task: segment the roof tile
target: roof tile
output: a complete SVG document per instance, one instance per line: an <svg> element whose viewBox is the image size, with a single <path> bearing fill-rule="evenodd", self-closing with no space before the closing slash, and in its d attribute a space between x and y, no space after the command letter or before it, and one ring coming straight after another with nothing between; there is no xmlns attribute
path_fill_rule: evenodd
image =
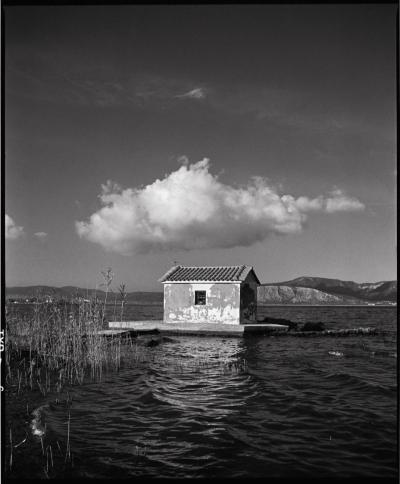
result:
<svg viewBox="0 0 400 484"><path fill-rule="evenodd" d="M187 281L200 282L212 282L217 281L236 282L244 281L252 269L252 267L243 265L237 266L187 266L182 266L178 265L171 268L163 277L159 279L159 282L164 282L168 281L175 282L183 282ZM258 280L257 276L254 277Z"/></svg>

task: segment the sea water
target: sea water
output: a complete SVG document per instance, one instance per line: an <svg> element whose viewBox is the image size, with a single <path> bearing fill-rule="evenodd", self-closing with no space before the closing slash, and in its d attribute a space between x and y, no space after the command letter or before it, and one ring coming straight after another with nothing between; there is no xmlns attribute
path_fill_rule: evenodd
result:
<svg viewBox="0 0 400 484"><path fill-rule="evenodd" d="M280 317L299 322L323 320L328 328L374 327L383 331L376 336L320 337L311 338L262 336L236 337L206 337L170 336L154 347L142 346L143 357L139 361L125 352L120 371L103 374L102 380L70 388L71 399L69 429L70 448L74 456L73 474L80 477L100 478L149 477L320 477L394 477L396 473L397 384L396 309L385 307L285 307L259 307L259 317ZM53 405L46 413L46 427L59 442L66 441L67 429L66 408ZM160 319L162 307L127 306L127 316L132 319Z"/></svg>

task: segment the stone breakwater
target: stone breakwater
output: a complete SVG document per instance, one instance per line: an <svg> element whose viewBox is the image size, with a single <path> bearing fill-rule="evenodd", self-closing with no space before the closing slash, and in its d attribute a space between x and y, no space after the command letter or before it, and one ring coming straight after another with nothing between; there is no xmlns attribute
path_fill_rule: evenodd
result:
<svg viewBox="0 0 400 484"><path fill-rule="evenodd" d="M365 328L361 327L359 328L330 330L314 331L297 331L283 332L279 332L279 335L289 336L306 337L329 336L339 337L343 337L357 335L372 335L383 334L383 331L375 328Z"/></svg>

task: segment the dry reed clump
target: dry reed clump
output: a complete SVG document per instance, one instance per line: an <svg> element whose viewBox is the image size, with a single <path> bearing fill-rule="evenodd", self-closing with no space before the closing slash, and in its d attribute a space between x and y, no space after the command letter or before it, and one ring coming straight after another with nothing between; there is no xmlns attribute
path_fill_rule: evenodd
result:
<svg viewBox="0 0 400 484"><path fill-rule="evenodd" d="M136 363L141 355L134 339L107 338L101 337L97 332L105 327L105 303L94 298L76 303L70 302L36 303L18 310L11 305L6 308L5 356L5 378L4 385L9 405L7 410L10 428L10 440L6 443L8 459L7 472L14 474L16 452L22 456L23 448L33 440L24 438L25 431L37 437L42 430L37 423L37 416L31 413L38 401L38 397L55 398L55 404L62 402L61 394L67 385L81 384L85 381L101 380L104 371L120 369L122 356ZM58 453L54 454L51 445L42 452L46 459L46 464L43 471L47 478L54 472L53 463ZM71 453L68 440L65 463L71 462ZM27 417L31 419L31 433L26 429ZM69 392L65 408L70 408ZM16 407L26 407L26 411L16 410ZM45 436L40 434L42 448Z"/></svg>
<svg viewBox="0 0 400 484"><path fill-rule="evenodd" d="M32 314L23 316L8 312L7 316L6 347L6 376L9 380L14 380L12 373L16 373L16 381L20 382L19 387L25 382L32 390L35 382L39 385L39 390L49 392L50 374L57 373L58 386L66 384L82 383L86 375L96 379L100 378L104 369L119 369L121 361L121 339L115 338L110 340L99 335L98 331L104 328L105 315L105 304L94 299L77 303L34 303ZM132 346L132 340L125 340L125 344Z"/></svg>

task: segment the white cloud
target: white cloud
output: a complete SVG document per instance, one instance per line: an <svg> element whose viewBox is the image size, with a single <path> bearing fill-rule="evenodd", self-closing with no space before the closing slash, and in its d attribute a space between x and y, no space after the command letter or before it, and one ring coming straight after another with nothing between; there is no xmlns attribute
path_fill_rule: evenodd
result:
<svg viewBox="0 0 400 484"><path fill-rule="evenodd" d="M106 249L124 254L141 253L157 250L207 248L219 248L251 245L266 238L270 234L289 234L301 231L309 212L331 213L341 211L361 210L365 206L355 198L348 198L339 188L330 193L328 197L321 196L312 199L303 195L297 199L291 195L279 195L278 189L261 177L253 177L246 186L236 187L221 183L217 177L209 172L209 160L205 159L193 164L184 163L177 170L144 187L123 189L118 185L110 181L103 185L100 199L103 207L90 216L90 220L76 222L76 229L79 236L102 246Z"/></svg>
<svg viewBox="0 0 400 484"><path fill-rule="evenodd" d="M34 236L41 240L45 240L47 238L48 234L49 233L43 232L37 232L33 234L35 235Z"/></svg>
<svg viewBox="0 0 400 484"><path fill-rule="evenodd" d="M332 213L342 211L357 211L365 209L365 205L355 198L349 197L343 193L343 191L339 189L336 189L331 192L331 196L326 199L326 213Z"/></svg>
<svg viewBox="0 0 400 484"><path fill-rule="evenodd" d="M188 164L189 166L189 160L187 156L186 155L183 155L179 156L177 160L179 164L187 166Z"/></svg>
<svg viewBox="0 0 400 484"><path fill-rule="evenodd" d="M5 214L5 238L10 240L14 240L24 235L24 231L22 226L17 226L14 221L9 215Z"/></svg>
<svg viewBox="0 0 400 484"><path fill-rule="evenodd" d="M324 197L321 195L313 199L303 196L300 197L295 200L291 195L285 195L281 198L289 204L293 202L301 212L323 212L331 214L337 212L353 212L365 210L365 205L356 198L347 196L342 190L336 188L330 192L328 197Z"/></svg>
<svg viewBox="0 0 400 484"><path fill-rule="evenodd" d="M175 96L177 97L184 98L199 99L203 99L206 97L206 93L204 89L202 88L195 88L181 95Z"/></svg>

